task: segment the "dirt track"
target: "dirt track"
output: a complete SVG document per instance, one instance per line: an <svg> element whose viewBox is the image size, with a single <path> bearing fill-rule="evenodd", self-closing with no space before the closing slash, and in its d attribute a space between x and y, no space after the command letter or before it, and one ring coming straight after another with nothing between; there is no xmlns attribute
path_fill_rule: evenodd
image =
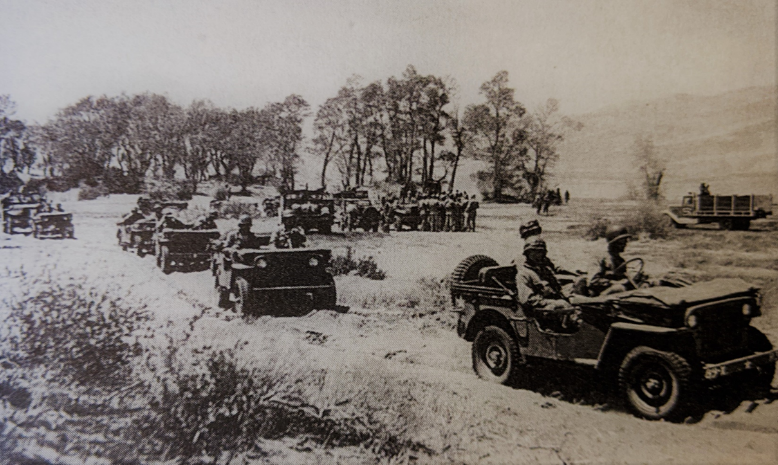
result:
<svg viewBox="0 0 778 465"><path fill-rule="evenodd" d="M248 342L242 354L256 354L257 364L267 359L269 350L284 354L293 353L336 377L354 370L369 371L368 376L408 382L408 395L425 406L425 399L435 406L417 420L420 437L432 452L420 461L482 463L778 463L778 404L766 398L727 406L727 412L716 409L694 424L651 423L610 407L603 393L579 394L598 384L587 372L572 371L550 382L540 375L533 390L515 389L484 383L471 372L469 344L459 339L449 326L451 316L436 314L435 309L415 308L419 318L408 319L408 295L419 291L419 279L442 280L463 257L482 252L506 263L519 254L520 240L515 232L519 223L535 215L525 206L487 206L481 210L481 229L477 234L403 232L390 234L310 237L312 245L333 248L337 254L350 245L358 256L372 255L389 278L380 282L350 276L337 278L340 303L350 306L349 313L317 312L302 318L262 318L248 323L216 308L210 271L164 275L156 268L153 257L140 258L116 246L115 220L135 202L131 196L116 196L110 199L65 204L76 213L76 241L40 240L19 236L0 236L2 262L11 269L25 262L27 270L46 266L60 273L115 282L155 311L160 328L186 324L198 314L194 336L204 344L231 346L242 340ZM583 240L575 227L579 213L564 207L541 219L552 259L572 269L588 269L603 248L603 243ZM714 260L686 270L704 277L728 273L775 286L778 270L748 264L748 260L775 259L778 251L774 244L777 232L767 230L745 233L702 231L702 238L734 234L774 245L758 252L734 252L725 247L714 250L732 263L727 266ZM641 241L631 244L627 254L646 257L649 275L677 268L682 246L696 239L685 232L682 237L664 241ZM295 450L289 442L268 442L272 463L316 461L322 457ZM775 342L778 338L778 305L774 291L766 292L765 313L761 326ZM362 461L356 451L330 452L330 460Z"/></svg>

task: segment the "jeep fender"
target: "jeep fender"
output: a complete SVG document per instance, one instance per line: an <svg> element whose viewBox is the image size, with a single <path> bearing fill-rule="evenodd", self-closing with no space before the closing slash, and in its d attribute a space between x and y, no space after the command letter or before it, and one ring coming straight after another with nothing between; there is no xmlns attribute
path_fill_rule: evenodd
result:
<svg viewBox="0 0 778 465"><path fill-rule="evenodd" d="M520 345L526 346L527 332L526 327L527 321L522 312L516 312L511 308L496 306L482 305L469 321L465 329L464 339L468 341L473 341L478 333L480 331L487 326L497 326L505 330L510 335L515 338Z"/></svg>
<svg viewBox="0 0 778 465"><path fill-rule="evenodd" d="M685 328L671 328L623 322L617 322L610 326L598 357L597 370L606 371L618 368L626 354L634 348L640 346L647 346L657 350L677 353L682 356L694 358L695 350L695 343L691 331Z"/></svg>

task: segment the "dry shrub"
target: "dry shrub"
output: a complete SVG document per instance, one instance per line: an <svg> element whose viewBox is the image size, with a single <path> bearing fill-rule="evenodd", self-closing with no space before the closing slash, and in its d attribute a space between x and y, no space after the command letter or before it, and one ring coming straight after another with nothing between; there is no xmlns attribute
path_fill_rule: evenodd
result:
<svg viewBox="0 0 778 465"><path fill-rule="evenodd" d="M230 196L230 191L228 188L222 187L218 187L214 192L213 196L214 200L219 201L224 201L229 200Z"/></svg>
<svg viewBox="0 0 778 465"><path fill-rule="evenodd" d="M386 274L383 270L379 269L377 264L372 256L362 257L355 259L352 248L348 246L346 255L337 255L332 258L331 264L331 268L334 275L345 275L352 274L374 280L385 280Z"/></svg>
<svg viewBox="0 0 778 465"><path fill-rule="evenodd" d="M637 235L641 233L645 234L652 239L662 239L668 237L672 229L666 215L664 215L662 209L655 203L646 201L637 205L635 209L628 213L624 220L624 224L627 228L630 234Z"/></svg>
<svg viewBox="0 0 778 465"><path fill-rule="evenodd" d="M112 385L120 382L128 375L130 360L138 349L137 342L133 343L129 337L151 318L145 308L131 309L114 289L102 289L82 286L89 278L85 276L74 278L64 283L48 275L33 277L21 271L15 274L19 281L20 295L7 297L4 301L8 314L4 323L4 335L8 359L23 368L43 366L73 381Z"/></svg>
<svg viewBox="0 0 778 465"><path fill-rule="evenodd" d="M166 180L146 180L145 191L150 198L155 201L187 201L191 200L194 193L188 183L184 181Z"/></svg>
<svg viewBox="0 0 778 465"><path fill-rule="evenodd" d="M604 237L607 229L611 222L605 218L597 217L593 218L589 227L584 235L585 238L592 240L596 240L600 238Z"/></svg>

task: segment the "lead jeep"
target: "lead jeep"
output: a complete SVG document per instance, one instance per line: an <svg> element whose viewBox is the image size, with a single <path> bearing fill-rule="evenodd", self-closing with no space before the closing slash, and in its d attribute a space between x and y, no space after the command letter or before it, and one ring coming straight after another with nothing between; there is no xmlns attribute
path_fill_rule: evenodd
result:
<svg viewBox="0 0 778 465"><path fill-rule="evenodd" d="M472 361L474 370L481 378L501 384L516 384L536 362L544 360L590 367L598 372L606 382L616 386L628 408L638 416L653 420L664 419L677 420L692 412L697 400L706 390L728 382L751 382L758 388L769 389L775 372L776 352L766 336L750 324L752 319L761 315L759 290L739 279L717 279L684 287L663 286L644 288L598 297L572 297L571 302L577 307L566 315L552 314L521 306L516 299L515 281L517 270L515 266L497 266L497 262L486 256L478 255L467 258L458 265L451 277L451 297L459 311L458 334L472 344Z"/></svg>
<svg viewBox="0 0 778 465"><path fill-rule="evenodd" d="M56 237L74 239L74 227L72 221L72 214L63 212L48 212L36 214L33 218L33 236L40 239Z"/></svg>
<svg viewBox="0 0 778 465"><path fill-rule="evenodd" d="M227 248L213 251L212 268L215 278L215 285L218 295L218 305L223 308L231 306L236 313L243 315L298 315L307 313L314 309L336 309L336 289L333 277L329 269L332 251L324 249L276 249L264 246L258 249L243 249ZM263 237L265 245L270 243L270 236Z"/></svg>

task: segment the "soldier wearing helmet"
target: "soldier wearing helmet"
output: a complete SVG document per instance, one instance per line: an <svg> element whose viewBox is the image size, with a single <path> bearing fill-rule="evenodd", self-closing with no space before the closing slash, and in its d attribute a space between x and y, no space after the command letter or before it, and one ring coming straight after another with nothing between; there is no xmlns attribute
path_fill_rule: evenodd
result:
<svg viewBox="0 0 778 465"><path fill-rule="evenodd" d="M260 248L261 245L256 235L251 232L252 222L251 216L244 214L239 218L238 225L238 229L230 232L226 237L224 247L228 248L232 247L237 248Z"/></svg>
<svg viewBox="0 0 778 465"><path fill-rule="evenodd" d="M542 228L537 220L532 220L518 227L521 238L525 240L525 245L529 243L533 238L537 238L542 232ZM557 266L546 256L544 260L544 265L552 270L556 274L574 275L574 277L582 273L580 272L572 272Z"/></svg>
<svg viewBox="0 0 778 465"><path fill-rule="evenodd" d="M524 245L525 260L523 266L519 267L519 272L517 276L517 295L519 303L526 309L564 314L572 314L573 308L562 293L562 287L558 281L552 268L548 266L548 261L546 255L546 244L544 240L538 237L532 237Z"/></svg>
<svg viewBox="0 0 778 465"><path fill-rule="evenodd" d="M626 285L628 282L626 272L625 261L621 255L624 251L631 236L625 227L620 225L612 225L607 228L606 233L606 239L608 246L608 256L601 259L598 264L599 268L591 277L588 284L588 293L594 296L626 291Z"/></svg>

